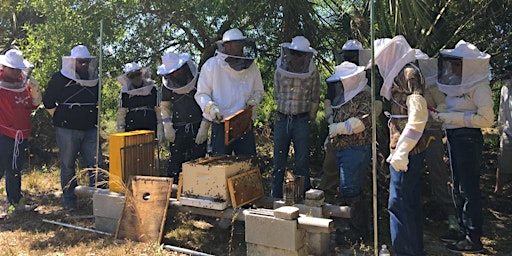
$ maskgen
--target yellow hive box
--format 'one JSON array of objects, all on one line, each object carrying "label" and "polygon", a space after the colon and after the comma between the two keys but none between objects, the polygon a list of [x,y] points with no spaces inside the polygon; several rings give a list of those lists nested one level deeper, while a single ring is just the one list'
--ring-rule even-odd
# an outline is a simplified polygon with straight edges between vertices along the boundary
[{"label": "yellow hive box", "polygon": [[188,162],[183,163],[183,185],[180,200],[181,204],[204,208],[208,208],[220,210],[227,208],[230,204],[230,195],[228,189],[228,185],[227,178],[256,168],[250,157],[234,156],[215,156],[217,157],[203,158]]},{"label": "yellow hive box", "polygon": [[109,136],[109,189],[114,192],[124,192],[125,188],[131,175],[157,176],[155,165],[155,148],[154,131],[139,130],[128,132],[114,133]]}]

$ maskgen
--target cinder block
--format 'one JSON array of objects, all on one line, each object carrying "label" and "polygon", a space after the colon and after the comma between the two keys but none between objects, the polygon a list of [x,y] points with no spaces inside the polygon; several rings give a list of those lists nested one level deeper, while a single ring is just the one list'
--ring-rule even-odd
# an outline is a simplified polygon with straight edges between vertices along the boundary
[{"label": "cinder block", "polygon": [[309,255],[327,255],[325,254],[329,251],[330,239],[330,234],[322,233],[313,233],[307,232],[306,235],[306,243],[307,251]]},{"label": "cinder block", "polygon": [[299,208],[291,206],[284,206],[274,210],[274,217],[276,218],[288,220],[296,220],[299,216]]},{"label": "cinder block", "polygon": [[245,217],[245,238],[246,242],[276,248],[287,250],[295,251],[303,247],[305,242],[305,231],[297,229],[297,220],[288,220],[278,219],[271,216],[258,214],[257,211],[244,211]]},{"label": "cinder block", "polygon": [[119,193],[112,192],[108,193],[93,193],[93,213],[95,217],[95,224],[96,230],[102,231],[104,232],[115,233],[120,218],[123,210],[125,199],[124,195]]},{"label": "cinder block", "polygon": [[325,199],[323,198],[321,199],[314,199],[316,200],[310,199],[305,199],[304,204],[308,206],[315,207],[322,207],[323,203],[324,205],[324,201]]},{"label": "cinder block", "polygon": [[270,247],[262,245],[257,244],[247,243],[247,255],[254,256],[266,256],[270,255],[289,256],[304,256],[308,255],[307,250],[305,246],[297,250],[288,250],[277,248]]},{"label": "cinder block", "polygon": [[285,204],[284,200],[277,200],[273,202],[273,209],[275,209],[285,206]]},{"label": "cinder block", "polygon": [[297,204],[293,206],[299,208],[299,213],[308,216],[312,217],[323,218],[323,211],[321,207],[313,207],[302,204]]},{"label": "cinder block", "polygon": [[307,199],[314,200],[324,199],[324,191],[316,189],[311,189],[307,191],[306,194],[305,198]]}]

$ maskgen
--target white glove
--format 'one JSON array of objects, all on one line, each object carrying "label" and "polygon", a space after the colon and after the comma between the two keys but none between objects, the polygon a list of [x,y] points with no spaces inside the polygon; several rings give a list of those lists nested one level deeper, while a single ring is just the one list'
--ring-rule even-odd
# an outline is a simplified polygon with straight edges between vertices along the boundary
[{"label": "white glove", "polygon": [[394,153],[389,156],[386,161],[392,165],[396,172],[397,171],[407,171],[408,169],[408,162],[409,164],[408,158],[409,152],[416,144],[418,142],[408,138],[405,138],[397,147]]},{"label": "white glove", "polygon": [[438,115],[438,119],[442,121],[443,123],[447,124],[451,124],[464,123],[464,113],[462,112],[453,112],[451,113],[439,113]]},{"label": "white glove", "polygon": [[310,121],[315,121],[317,114],[319,106],[319,103],[312,102],[311,104],[311,108],[309,113],[309,117]]},{"label": "white glove", "polygon": [[333,122],[333,112],[331,104],[331,101],[326,99],[324,102],[324,107],[325,117],[328,124],[332,124]]},{"label": "white glove", "polygon": [[40,93],[39,85],[38,81],[33,78],[30,78],[29,80],[30,88],[30,92],[32,100],[32,104],[35,106],[37,106],[41,104],[42,100],[41,91]]},{"label": "white glove", "polygon": [[364,123],[358,118],[357,118],[352,117],[347,120],[343,122],[335,123],[329,125],[329,137],[333,138],[335,136],[344,134],[347,135],[355,134],[364,131],[365,127]]},{"label": "white glove", "polygon": [[163,128],[165,136],[165,138],[168,142],[173,143],[175,139],[176,133],[174,128],[173,127],[173,123],[171,122],[164,122],[163,124]]},{"label": "white glove", "polygon": [[203,143],[207,140],[208,136],[208,130],[210,126],[210,122],[206,120],[203,120],[201,123],[196,136],[195,143],[199,145]]},{"label": "white glove", "polygon": [[159,142],[163,142],[163,140],[165,135],[164,131],[163,126],[162,124],[158,124],[157,127],[157,139]]},{"label": "white glove", "polygon": [[257,100],[253,98],[249,99],[246,103],[246,106],[252,106],[252,118],[253,120],[256,119],[257,115],[257,109],[259,104]]},{"label": "white glove", "polygon": [[224,118],[222,114],[221,114],[217,104],[215,102],[211,101],[207,103],[207,104],[205,107],[205,112],[209,114],[214,122],[221,122],[223,119]]},{"label": "white glove", "polygon": [[125,130],[126,119],[125,118],[128,111],[128,109],[126,108],[119,107],[117,113],[117,132],[124,132]]}]

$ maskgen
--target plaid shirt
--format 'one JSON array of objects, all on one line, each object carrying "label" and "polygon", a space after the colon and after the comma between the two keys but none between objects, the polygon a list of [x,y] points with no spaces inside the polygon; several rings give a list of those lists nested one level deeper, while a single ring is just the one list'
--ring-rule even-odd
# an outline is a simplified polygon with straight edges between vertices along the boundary
[{"label": "plaid shirt", "polygon": [[309,112],[311,109],[311,103],[319,103],[320,99],[320,79],[318,71],[315,69],[311,75],[306,78],[292,77],[286,76],[277,71],[275,72],[274,81],[274,98],[277,103],[277,108],[278,112],[288,115],[295,115]]}]

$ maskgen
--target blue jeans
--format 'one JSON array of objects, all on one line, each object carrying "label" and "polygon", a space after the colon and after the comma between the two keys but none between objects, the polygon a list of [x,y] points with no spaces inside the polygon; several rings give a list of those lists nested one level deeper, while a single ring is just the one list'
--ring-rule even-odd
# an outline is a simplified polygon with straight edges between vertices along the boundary
[{"label": "blue jeans", "polygon": [[233,142],[226,147],[224,143],[225,135],[224,123],[212,123],[211,138],[212,151],[212,155],[231,155],[234,151],[235,155],[246,155],[255,156],[256,152],[255,139],[253,129],[252,129],[243,136]]},{"label": "blue jeans", "polygon": [[[59,149],[59,159],[61,171],[60,173],[61,185],[63,192],[63,202],[65,207],[76,207],[76,197],[74,194],[74,190],[77,185],[77,179],[75,169],[75,163],[79,152],[87,168],[92,168],[96,166],[96,151],[97,129],[82,130],[78,130],[56,127],[56,138]],[[94,186],[96,179],[94,175],[94,171],[89,171],[89,186]],[[98,164],[99,162],[101,167],[103,162],[103,158],[100,151]],[[104,180],[103,175],[98,175],[98,181],[103,182]]]},{"label": "blue jeans", "polygon": [[293,172],[295,176],[303,176],[305,180],[304,183],[304,192],[311,188],[309,168],[309,146],[310,122],[308,114],[295,116],[288,116],[278,113],[277,119],[274,125],[274,155],[272,181],[271,196],[275,198],[283,198],[283,184],[289,149],[292,140],[293,144],[295,156],[295,171]]},{"label": "blue jeans", "polygon": [[422,189],[421,178],[425,168],[424,160],[425,152],[414,155],[409,155],[408,171],[396,171],[390,164],[390,189],[389,194],[388,209],[390,217],[390,232],[394,251],[397,256],[403,255],[418,256],[425,255],[424,251],[423,236],[423,222],[421,192]]},{"label": "blue jeans", "polygon": [[459,224],[464,232],[469,235],[474,242],[479,241],[482,235],[482,225],[483,225],[481,192],[479,187],[480,177],[480,168],[482,160],[483,142],[483,137],[480,129],[472,128],[461,128],[457,129],[451,129],[447,130],[447,136],[449,148],[450,164],[451,162],[453,185],[453,195],[455,206],[459,221]]},{"label": "blue jeans", "polygon": [[202,157],[204,157],[206,153],[206,142],[199,145],[195,143],[195,138],[197,134],[199,127],[199,123],[194,124],[188,124],[175,127],[176,129],[176,134],[175,141],[169,145],[169,150],[171,153],[169,160],[169,165],[167,171],[167,176],[173,178],[173,182],[177,184],[178,183],[179,175],[182,170],[182,163]]},{"label": "blue jeans", "polygon": [[354,146],[346,148],[342,150],[336,151],[336,163],[340,176],[340,193],[342,197],[354,197],[360,195],[362,192],[362,185],[365,175],[369,168],[371,157],[371,145],[361,145],[359,146]]},{"label": "blue jeans", "polygon": [[4,135],[0,135],[0,179],[1,179],[5,172],[5,180],[7,197],[9,204],[13,205],[18,203],[22,197],[21,192],[21,171],[26,160],[27,156],[26,149],[28,146],[28,140],[24,139],[18,146],[18,150],[19,154],[16,158],[16,164],[13,169],[13,155],[15,143],[15,139],[9,137]]}]

